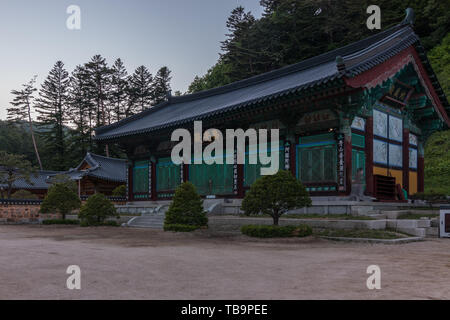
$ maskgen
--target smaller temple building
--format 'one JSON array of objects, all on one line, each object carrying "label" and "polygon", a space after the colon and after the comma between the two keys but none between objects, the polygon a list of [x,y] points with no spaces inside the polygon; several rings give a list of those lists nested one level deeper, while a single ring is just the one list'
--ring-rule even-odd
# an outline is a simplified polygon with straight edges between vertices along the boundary
[{"label": "smaller temple building", "polygon": [[71,179],[77,182],[80,196],[88,196],[97,193],[101,193],[108,196],[112,195],[112,191],[117,187],[126,183],[126,173],[127,161],[123,159],[112,158],[98,155],[88,152],[84,158],[77,167],[65,172],[61,172],[60,174],[68,175]]}]

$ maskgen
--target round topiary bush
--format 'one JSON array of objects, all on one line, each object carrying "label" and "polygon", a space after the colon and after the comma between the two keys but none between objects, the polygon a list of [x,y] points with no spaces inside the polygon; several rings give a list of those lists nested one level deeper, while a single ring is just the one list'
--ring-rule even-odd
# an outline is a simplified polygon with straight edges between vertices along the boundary
[{"label": "round topiary bush", "polygon": [[247,225],[241,227],[241,232],[247,236],[263,238],[282,237],[304,237],[308,236],[312,234],[312,229],[310,226],[302,224],[303,225],[274,226],[276,225]]},{"label": "round topiary bush", "polygon": [[[196,229],[203,226],[206,226],[208,221],[205,211],[203,209],[203,202],[194,185],[189,182],[184,182],[176,189],[175,194],[167,212],[166,212],[164,224],[164,230],[181,231],[193,231],[191,229]],[[180,225],[194,226],[196,228],[188,227],[183,229]]]},{"label": "round topiary bush", "polygon": [[280,216],[288,211],[296,208],[300,208],[311,205],[311,200],[308,193],[302,183],[298,180],[288,171],[284,170],[280,170],[276,174],[264,176],[258,179],[251,185],[250,189],[246,194],[242,203],[242,209],[246,215],[252,215],[265,214],[270,215],[273,219],[274,225],[278,225],[278,221]]},{"label": "round topiary bush", "polygon": [[66,215],[70,213],[73,210],[80,208],[81,202],[76,193],[67,184],[63,183],[56,183],[49,188],[49,190],[40,207],[40,213],[58,213],[62,215],[62,219],[65,219]]},{"label": "round topiary bush", "polygon": [[21,189],[15,192],[11,195],[11,199],[15,199],[36,200],[40,198],[35,194],[34,194],[27,190]]},{"label": "round topiary bush", "polygon": [[121,185],[112,190],[112,196],[117,197],[125,197],[126,195],[126,187],[125,185]]},{"label": "round topiary bush", "polygon": [[79,213],[79,217],[81,220],[81,225],[85,226],[88,225],[103,225],[106,218],[116,215],[116,209],[111,201],[103,194],[98,193],[89,197],[85,204],[81,208]]}]

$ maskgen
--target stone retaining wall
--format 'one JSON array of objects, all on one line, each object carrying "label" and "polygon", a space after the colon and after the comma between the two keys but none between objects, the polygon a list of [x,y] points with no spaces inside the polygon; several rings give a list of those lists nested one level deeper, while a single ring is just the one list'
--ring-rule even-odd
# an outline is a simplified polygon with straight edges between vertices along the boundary
[{"label": "stone retaining wall", "polygon": [[59,215],[53,214],[39,214],[40,205],[36,204],[8,204],[6,205],[0,205],[0,223],[37,223],[41,219],[50,219],[59,218]]}]

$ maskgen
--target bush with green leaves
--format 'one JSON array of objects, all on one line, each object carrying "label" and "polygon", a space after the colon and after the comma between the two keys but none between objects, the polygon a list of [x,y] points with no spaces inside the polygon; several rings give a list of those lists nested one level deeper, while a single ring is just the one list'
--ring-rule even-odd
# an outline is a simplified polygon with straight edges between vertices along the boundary
[{"label": "bush with green leaves", "polygon": [[164,227],[164,231],[184,232],[190,232],[195,230],[201,228],[201,226],[194,225],[178,224],[165,224]]},{"label": "bush with green leaves", "polygon": [[65,216],[74,210],[80,208],[81,202],[77,195],[67,184],[63,183],[56,183],[49,188],[49,190],[40,207],[40,213],[57,213],[61,214],[63,220]]},{"label": "bush with green leaves", "polygon": [[304,237],[308,236],[312,234],[312,228],[307,225],[303,224],[301,225],[289,225],[285,226],[267,225],[246,225],[241,227],[241,232],[247,236],[263,238],[282,237]]},{"label": "bush with green leaves", "polygon": [[121,185],[112,190],[112,196],[114,197],[125,197],[126,195],[126,187],[125,185]]},{"label": "bush with green leaves", "polygon": [[110,220],[101,222],[97,222],[93,221],[90,222],[86,220],[82,220],[80,223],[81,228],[82,227],[86,227],[95,226],[95,227],[100,226],[109,226],[118,227],[119,225],[116,221]]},{"label": "bush with green leaves", "polygon": [[32,200],[36,200],[40,198],[35,194],[34,194],[27,190],[21,189],[15,192],[11,195],[11,199],[21,199]]},{"label": "bush with green leaves", "polygon": [[203,209],[203,202],[194,185],[189,182],[183,182],[176,190],[173,199],[165,216],[164,227],[165,230],[176,229],[180,228],[172,225],[183,225],[194,226],[197,228],[207,225],[208,220],[205,212]]},{"label": "bush with green leaves", "polygon": [[116,209],[112,202],[104,195],[100,193],[98,193],[89,197],[85,204],[81,208],[79,213],[79,217],[82,222],[82,225],[96,225],[103,224],[105,219],[116,215]]},{"label": "bush with green leaves", "polygon": [[254,215],[263,214],[270,215],[273,219],[274,225],[278,225],[279,217],[290,210],[307,206],[311,206],[311,200],[308,193],[302,183],[293,176],[289,171],[283,170],[279,170],[276,174],[263,176],[255,181],[251,186],[249,190],[244,197],[241,208],[246,215]]},{"label": "bush with green leaves", "polygon": [[52,224],[60,225],[58,224],[67,225],[76,225],[80,224],[80,222],[79,220],[71,219],[48,219],[42,221],[42,224],[47,225],[54,225]]}]

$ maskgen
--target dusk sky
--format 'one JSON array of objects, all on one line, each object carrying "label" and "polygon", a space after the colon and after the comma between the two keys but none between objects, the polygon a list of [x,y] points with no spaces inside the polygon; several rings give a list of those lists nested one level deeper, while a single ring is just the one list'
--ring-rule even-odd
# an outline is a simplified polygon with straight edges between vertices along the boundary
[{"label": "dusk sky", "polygon": [[[124,62],[130,75],[138,65],[146,65],[154,75],[162,65],[167,65],[172,72],[172,90],[185,92],[195,75],[202,75],[217,61],[221,41],[225,39],[226,21],[232,9],[241,4],[258,18],[262,11],[258,0],[68,0],[0,0],[0,119],[6,119],[6,109],[12,99],[11,90],[19,88],[37,74],[37,89],[56,61],[61,59],[70,73],[76,65],[87,62],[95,54],[102,54],[111,65],[119,56]],[[69,30],[66,26],[66,21],[69,15],[65,12],[70,5],[78,5],[81,10],[81,30]]]}]

